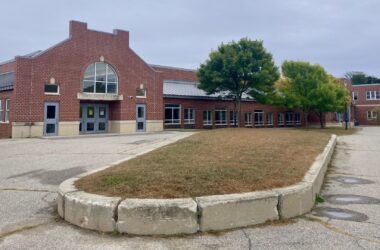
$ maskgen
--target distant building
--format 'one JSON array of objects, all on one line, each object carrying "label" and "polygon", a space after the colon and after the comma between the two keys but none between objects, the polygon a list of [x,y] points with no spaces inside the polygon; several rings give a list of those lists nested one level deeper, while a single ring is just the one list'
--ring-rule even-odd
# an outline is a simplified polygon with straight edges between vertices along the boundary
[{"label": "distant building", "polygon": [[352,103],[349,109],[350,117],[350,121],[355,122],[360,125],[380,125],[379,121],[377,116],[380,115],[376,109],[380,108],[380,83],[366,84],[352,84],[350,80],[344,79],[345,84],[350,92],[352,100]]}]

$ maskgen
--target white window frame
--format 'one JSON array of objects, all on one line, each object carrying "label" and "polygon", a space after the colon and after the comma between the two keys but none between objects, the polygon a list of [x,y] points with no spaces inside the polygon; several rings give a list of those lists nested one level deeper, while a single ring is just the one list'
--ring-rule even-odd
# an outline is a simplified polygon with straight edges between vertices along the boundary
[{"label": "white window frame", "polygon": [[10,99],[5,99],[5,113],[4,122],[9,123],[9,119],[10,107]]},{"label": "white window frame", "polygon": [[59,95],[60,93],[60,88],[58,84],[52,84],[48,83],[44,85],[44,88],[45,88],[46,85],[52,85],[57,86],[57,92],[46,92],[45,89],[44,90],[44,94],[47,95]]},{"label": "white window frame", "polygon": [[[283,126],[284,124],[284,114],[285,113],[282,112],[278,113],[278,124],[279,126]],[[280,118],[281,116],[281,120]]]},{"label": "white window frame", "polygon": [[294,123],[297,125],[301,125],[301,113],[297,112],[295,112],[294,115]]},{"label": "white window frame", "polygon": [[237,111],[230,110],[230,114],[229,112],[230,116],[229,115],[230,122],[230,126],[238,126],[237,113]]},{"label": "white window frame", "polygon": [[367,111],[367,120],[377,120],[377,112],[369,111]]},{"label": "white window frame", "polygon": [[[286,112],[285,115],[285,120],[286,126],[293,126],[294,124],[294,113],[292,112]],[[292,119],[290,120],[288,120],[288,115],[291,115]]]},{"label": "white window frame", "polygon": [[353,101],[357,101],[358,99],[358,91],[352,91],[352,99]]},{"label": "white window frame", "polygon": [[[212,111],[208,110],[204,110],[203,113],[203,125],[206,126],[212,126]],[[205,116],[206,113],[206,118]]]},{"label": "white window frame", "polygon": [[[147,94],[146,92],[147,92],[146,88],[137,88],[136,91],[136,98],[146,98]],[[144,95],[137,95],[138,91],[144,91]]]},{"label": "white window frame", "polygon": [[[255,110],[254,113],[254,122],[256,127],[259,127],[264,126],[264,114],[265,114],[263,110]],[[257,119],[258,118],[260,119]]]},{"label": "white window frame", "polygon": [[[101,61],[99,62],[95,62],[87,66],[87,67],[84,74],[85,74],[88,68],[93,64],[94,64],[94,80],[85,80],[85,75],[83,76],[82,83],[82,91],[83,93],[92,94],[102,94],[117,95],[118,93],[118,76],[116,71],[112,66],[107,63]],[[97,81],[96,76],[97,78],[97,64],[105,64],[106,68],[105,75],[105,81]],[[85,92],[84,89],[84,82],[93,82],[94,87],[94,91],[92,92]],[[97,82],[101,82],[105,84],[105,93],[97,92],[96,89],[96,84]],[[108,81],[108,71],[110,67],[110,70],[114,72],[115,76],[115,82],[111,81]],[[116,84],[116,92],[114,93],[108,93],[108,86],[109,82],[111,84]]]},{"label": "white window frame", "polygon": [[[218,126],[223,126],[227,125],[227,110],[225,109],[216,109],[215,112],[215,125]],[[217,121],[217,117],[216,113],[222,113],[220,114],[224,113],[224,119],[218,120]],[[223,117],[223,115],[220,115],[220,117]]]},{"label": "white window frame", "polygon": [[246,112],[244,116],[245,118],[245,126],[247,127],[251,127],[253,126],[252,121],[252,113],[250,112]]},{"label": "white window frame", "polygon": [[268,112],[267,114],[266,112],[266,119],[267,117],[266,123],[267,121],[267,126],[273,126],[273,114],[272,112]]},{"label": "white window frame", "polygon": [[380,100],[380,91],[367,91],[366,94],[366,100]]},{"label": "white window frame", "polygon": [[[172,118],[167,120],[165,116],[165,125],[180,125],[181,123],[181,105],[179,104],[165,104],[165,112],[164,116],[166,114],[166,110],[169,109],[171,110],[171,114]],[[178,110],[177,109],[179,110],[179,117],[180,118],[176,119],[173,118],[174,110]],[[179,107],[167,107],[167,105],[177,106]]]},{"label": "white window frame", "polygon": [[195,109],[193,108],[185,108],[184,111],[184,124],[195,124]]}]

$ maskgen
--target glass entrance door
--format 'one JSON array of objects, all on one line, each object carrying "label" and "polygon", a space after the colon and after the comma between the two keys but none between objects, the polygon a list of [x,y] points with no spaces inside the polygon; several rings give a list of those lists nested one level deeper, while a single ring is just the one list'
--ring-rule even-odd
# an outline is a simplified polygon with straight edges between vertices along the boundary
[{"label": "glass entrance door", "polygon": [[58,126],[59,108],[58,103],[52,102],[46,102],[44,108],[44,135],[47,136],[51,136],[58,135]]},{"label": "glass entrance door", "polygon": [[82,103],[80,106],[80,133],[84,134],[93,133],[103,133],[107,132],[108,116],[108,105],[106,104]]},{"label": "glass entrance door", "polygon": [[136,131],[139,132],[145,132],[146,130],[146,108],[145,104],[140,104],[136,105]]}]

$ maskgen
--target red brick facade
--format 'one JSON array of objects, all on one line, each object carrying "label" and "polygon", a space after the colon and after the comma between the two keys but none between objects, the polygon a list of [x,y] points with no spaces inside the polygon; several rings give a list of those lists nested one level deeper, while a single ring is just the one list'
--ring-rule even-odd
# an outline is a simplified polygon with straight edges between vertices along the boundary
[{"label": "red brick facade", "polygon": [[[8,90],[6,91],[1,91],[0,94],[0,99],[2,107],[2,111],[0,115],[0,138],[7,138],[11,137],[11,125],[9,122],[5,122],[5,117],[6,107],[5,103],[8,98],[9,100],[13,99],[13,92],[12,90]],[[15,68],[15,63],[16,62],[13,61],[6,63],[0,65],[0,74],[11,72],[14,72]]]},{"label": "red brick facade", "polygon": [[[124,100],[110,103],[110,120],[135,120],[135,103],[147,103],[147,119],[154,120],[162,118],[162,86],[159,73],[156,72],[136,55],[129,47],[129,32],[118,30],[112,34],[88,30],[86,23],[70,22],[70,38],[32,59],[28,58],[16,58],[16,77],[14,93],[17,104],[12,106],[12,120],[16,122],[36,122],[43,121],[44,101],[55,101],[60,103],[60,121],[77,121],[79,117],[79,101],[76,94],[82,92],[82,82],[85,69],[92,63],[99,61],[99,57],[104,57],[104,62],[108,63],[116,70],[118,77],[118,92],[124,96]],[[44,95],[44,85],[53,77],[60,88],[60,96]],[[147,90],[147,99],[138,99],[134,98],[136,90],[142,83]]]},{"label": "red brick facade", "polygon": [[[351,95],[352,101],[350,110],[351,116],[351,121],[356,122],[360,125],[380,125],[380,123],[378,119],[372,117],[368,117],[368,112],[372,112],[376,108],[380,108],[380,84],[355,85],[352,85],[350,81],[346,80],[346,85]],[[367,98],[368,92],[372,92],[372,98]],[[371,93],[369,94],[371,97]],[[380,114],[376,114],[379,116]]]},{"label": "red brick facade", "polygon": [[[193,128],[197,129],[206,128],[230,127],[234,126],[233,121],[231,125],[231,119],[230,112],[236,110],[233,102],[226,100],[227,101],[219,100],[199,100],[179,98],[164,97],[164,104],[179,104],[181,109],[181,121],[180,125],[171,125],[165,124],[165,128]],[[264,112],[264,125],[258,127],[286,127],[286,113],[290,112],[294,114],[298,112],[300,119],[300,123],[296,124],[295,120],[290,126],[298,126],[304,123],[302,113],[298,111],[282,109],[275,106],[265,105],[251,101],[246,101],[241,104],[240,124],[241,128],[245,126],[245,113],[252,113],[252,127],[256,127],[254,113],[259,110]],[[227,110],[227,125],[223,126],[217,126],[215,123],[215,110]],[[184,110],[189,108],[193,109],[195,110],[194,125],[192,126],[185,124],[184,117]],[[212,111],[212,126],[204,126],[203,121],[203,111]],[[283,125],[279,125],[278,120],[278,113],[284,113],[284,121]],[[271,113],[273,117],[273,124],[267,124],[267,117],[268,113]]]}]

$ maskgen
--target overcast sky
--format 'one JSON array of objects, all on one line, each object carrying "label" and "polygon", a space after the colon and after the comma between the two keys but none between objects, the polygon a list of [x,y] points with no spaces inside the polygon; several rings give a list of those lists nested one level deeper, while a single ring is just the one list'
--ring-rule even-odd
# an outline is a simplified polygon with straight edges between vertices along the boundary
[{"label": "overcast sky", "polygon": [[284,60],[302,60],[320,64],[329,72],[337,76],[342,76],[348,71],[362,71],[380,77],[380,0],[246,0],[225,1],[221,0],[174,0],[146,1],[142,0],[124,1],[68,0],[64,1],[46,0],[10,0],[1,2],[0,26],[1,30],[0,43],[0,61],[5,61],[16,56],[47,48],[68,37],[68,20],[77,20],[87,22],[89,28],[109,32],[116,28],[130,31],[130,46],[148,63],[189,68],[196,68],[207,59],[209,52],[223,42],[227,42],[245,37],[262,40],[267,50],[273,54],[276,64],[280,66]]}]

